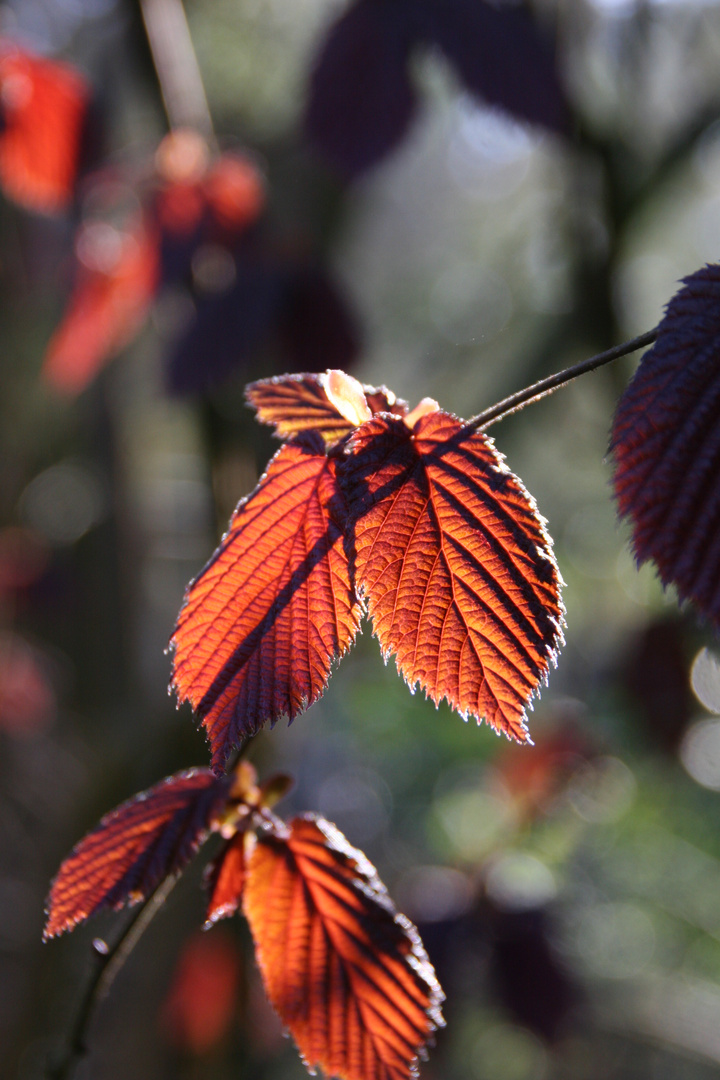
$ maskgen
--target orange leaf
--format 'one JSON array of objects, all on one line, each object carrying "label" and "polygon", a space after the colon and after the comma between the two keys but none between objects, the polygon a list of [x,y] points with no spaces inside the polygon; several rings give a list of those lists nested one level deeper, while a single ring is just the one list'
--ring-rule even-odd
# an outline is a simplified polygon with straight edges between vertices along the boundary
[{"label": "orange leaf", "polygon": [[204,841],[214,816],[225,807],[229,783],[216,778],[209,769],[197,769],[176,774],[126,802],[105,816],[96,828],[83,839],[63,863],[52,885],[47,906],[48,919],[44,935],[45,939],[69,930],[103,908],[119,909],[126,903],[134,903],[146,898],[163,879],[183,868]]},{"label": "orange leaf", "polygon": [[353,437],[340,477],[348,502],[348,533],[353,536],[355,585],[365,598],[384,656],[394,653],[399,670],[411,686],[418,682],[436,704],[444,698],[463,714],[473,715],[519,741],[526,741],[525,711],[562,643],[561,580],[552,553],[550,539],[533,501],[517,477],[508,470],[490,440],[481,433],[462,434],[462,422],[440,410],[421,417],[411,432],[403,421],[379,416],[365,423]]},{"label": "orange leaf", "polygon": [[93,222],[83,226],[78,236],[77,247],[79,263],[77,281],[64,317],[50,340],[44,362],[43,377],[61,391],[70,394],[79,394],[94,377],[101,366],[133,339],[144,321],[158,282],[159,259],[156,241],[138,221],[122,232],[108,224]]},{"label": "orange leaf", "polygon": [[89,90],[83,77],[70,66],[24,52],[6,39],[0,39],[0,111],[2,115],[2,130],[0,134],[0,181],[9,196],[26,207],[50,213],[64,209],[72,198],[80,158],[82,134],[89,98]]},{"label": "orange leaf", "polygon": [[229,935],[218,932],[212,935],[196,934],[185,943],[179,958],[170,988],[162,1007],[160,1015],[161,1026],[169,1040],[178,1048],[196,1056],[207,1055],[227,1038],[235,1019],[241,971],[241,961],[236,941]]},{"label": "orange leaf", "polygon": [[245,880],[245,856],[244,849],[246,833],[238,833],[229,842],[214,861],[206,867],[205,880],[210,895],[204,928],[207,929],[216,922],[235,914],[240,904]]},{"label": "orange leaf", "polygon": [[[246,396],[250,404],[256,409],[259,420],[274,427],[274,434],[284,440],[302,432],[312,430],[320,433],[327,444],[331,444],[351,433],[356,426],[329,398],[325,388],[325,376],[316,374],[302,374],[281,376],[257,381],[246,386]],[[371,413],[394,412],[402,416],[407,410],[406,403],[396,399],[394,394],[384,387],[378,388],[362,386]]]},{"label": "orange leaf", "polygon": [[444,997],[414,925],[396,912],[373,866],[329,822],[308,816],[292,820],[288,837],[261,836],[249,860],[243,907],[255,942],[258,962],[269,999],[291,1032],[309,1068],[321,1067],[328,1075],[353,1080],[405,1080],[414,1075],[418,1056],[422,1054],[434,1028],[443,1024],[439,1006]]},{"label": "orange leaf", "polygon": [[348,562],[343,546],[346,506],[336,478],[337,462],[324,456],[320,439],[310,436],[280,448],[254,492],[239,504],[225,539],[198,578],[190,585],[172,640],[175,650],[173,685],[180,701],[189,699],[204,724],[211,743],[214,768],[221,769],[234,743],[285,714],[291,720],[323,693],[333,662],[348,650],[357,632],[361,608],[350,585]]}]

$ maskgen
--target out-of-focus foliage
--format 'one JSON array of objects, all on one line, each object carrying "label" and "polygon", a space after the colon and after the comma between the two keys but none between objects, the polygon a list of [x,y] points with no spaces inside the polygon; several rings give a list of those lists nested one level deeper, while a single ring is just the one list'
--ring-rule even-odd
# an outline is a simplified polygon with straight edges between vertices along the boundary
[{"label": "out-of-focus foliage", "polygon": [[[476,1080],[522,1080],[717,1075],[720,992],[719,908],[720,666],[712,640],[663,593],[650,566],[637,572],[610,498],[607,453],[610,417],[634,365],[628,361],[588,377],[507,421],[494,433],[547,519],[566,588],[568,644],[532,719],[535,748],[513,747],[408,691],[366,633],[303,721],[257,737],[252,756],[262,768],[285,768],[299,779],[290,808],[316,810],[367,852],[400,908],[417,924],[445,991],[447,1024],[424,1074]],[[575,136],[563,140],[511,123],[466,95],[440,52],[417,53],[408,72],[422,105],[405,142],[352,188],[338,189],[301,138],[308,73],[330,25],[348,8],[339,0],[187,0],[188,14],[222,148],[257,154],[266,176],[269,221],[283,255],[313,273],[328,266],[357,311],[365,345],[352,372],[365,383],[386,381],[410,401],[426,393],[465,417],[530,381],[657,323],[680,278],[717,257],[720,246],[720,5],[713,2],[535,2],[529,5],[556,40]],[[185,586],[209,557],[238,500],[252,490],[273,449],[245,406],[241,385],[279,370],[319,370],[344,363],[281,363],[288,322],[265,337],[242,374],[194,401],[170,401],[163,390],[169,346],[201,316],[195,273],[160,297],[135,343],[73,402],[59,400],[38,380],[42,356],[69,294],[73,221],[31,216],[5,201],[0,208],[0,342],[3,370],[0,435],[0,1037],[7,1076],[37,1076],[67,1031],[90,964],[90,936],[114,932],[109,920],[51,945],[40,945],[46,886],[67,850],[110,808],[169,773],[208,762],[204,738],[167,698],[167,644]],[[94,1077],[302,1077],[304,1071],[265,1000],[244,933],[233,919],[207,933],[230,935],[240,958],[236,987],[226,971],[208,992],[234,1020],[220,1032],[190,1033],[177,958],[206,912],[193,865],[123,970],[93,1028],[88,1068]],[[15,0],[2,7],[2,34],[20,37],[33,51],[77,64],[95,86],[113,168],[149,161],[167,128],[135,5],[103,0],[76,5]],[[330,316],[310,322],[322,342]]]}]

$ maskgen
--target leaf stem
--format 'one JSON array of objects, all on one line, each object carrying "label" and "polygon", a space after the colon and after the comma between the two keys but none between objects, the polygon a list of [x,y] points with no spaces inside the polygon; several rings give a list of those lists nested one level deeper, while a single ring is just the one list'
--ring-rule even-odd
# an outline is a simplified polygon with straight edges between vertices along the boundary
[{"label": "leaf stem", "polygon": [[658,331],[657,327],[630,340],[556,373],[506,398],[480,413],[467,422],[463,429],[464,434],[472,431],[483,430],[504,417],[545,396],[577,377],[651,344],[657,339]]},{"label": "leaf stem", "polygon": [[95,938],[92,944],[94,968],[71,1031],[65,1053],[55,1062],[48,1065],[47,1076],[50,1080],[66,1080],[73,1074],[75,1067],[86,1053],[86,1037],[88,1028],[97,1008],[107,995],[116,977],[144,932],[163,904],[178,879],[178,875],[170,875],[142,902],[110,948],[103,939]]},{"label": "leaf stem", "polygon": [[182,0],[140,0],[140,7],[169,123],[171,128],[189,127],[211,140],[213,136],[213,125],[198,63],[192,41]]}]

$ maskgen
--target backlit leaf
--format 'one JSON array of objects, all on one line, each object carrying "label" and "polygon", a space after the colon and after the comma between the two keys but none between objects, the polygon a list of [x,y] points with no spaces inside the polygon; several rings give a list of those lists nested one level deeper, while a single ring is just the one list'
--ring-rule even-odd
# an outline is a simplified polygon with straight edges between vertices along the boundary
[{"label": "backlit leaf", "polygon": [[291,720],[323,694],[333,662],[347,651],[355,637],[361,609],[350,584],[347,558],[343,545],[346,507],[336,479],[337,462],[324,455],[320,438],[309,434],[301,441],[285,445],[276,454],[254,492],[239,504],[221,546],[189,589],[172,640],[175,649],[173,684],[180,701],[189,699],[205,727],[212,747],[213,767],[221,769],[233,745],[284,714]]},{"label": "backlit leaf", "polygon": [[[348,435],[354,427],[330,400],[326,392],[323,376],[318,374],[283,375],[248,384],[245,393],[249,402],[255,409],[259,420],[274,427],[274,434],[283,439],[291,438],[305,431],[315,431],[321,435],[327,444],[331,444]],[[383,412],[393,412],[402,415],[407,411],[406,403],[398,400],[393,393],[384,387],[378,388],[363,386],[366,400],[372,413]]]},{"label": "backlit leaf", "polygon": [[206,870],[205,879],[208,888],[209,898],[205,925],[206,929],[219,920],[232,916],[239,909],[245,880],[245,856],[244,849],[246,833],[239,833],[234,836]]},{"label": "backlit leaf", "polygon": [[255,942],[257,957],[268,996],[285,1026],[290,1030],[309,1068],[321,1067],[327,1075],[352,1080],[404,1080],[415,1074],[417,1061],[435,1028],[443,1023],[439,1009],[443,996],[414,925],[396,912],[374,868],[329,822],[307,816],[292,820],[288,837],[261,836],[249,860],[243,906]]},{"label": "backlit leaf", "polygon": [[681,599],[691,600],[704,615],[720,628],[720,349],[720,265],[709,265],[685,279],[684,286],[669,303],[655,344],[644,356],[636,373],[619,402],[612,430],[611,447],[615,460],[614,484],[620,514],[632,523],[634,550],[639,563],[652,559],[656,563],[663,585],[674,584]]},{"label": "backlit leaf", "polygon": [[418,682],[436,704],[444,698],[461,713],[479,718],[518,741],[526,741],[525,711],[561,645],[563,609],[560,597],[561,580],[551,550],[551,542],[531,497],[505,465],[489,439],[481,433],[463,434],[462,422],[440,410],[422,416],[411,431],[403,421],[384,416],[367,421],[350,440],[350,456],[342,463],[341,482],[348,501],[349,541],[357,591],[365,598],[384,655],[395,654],[398,668],[412,687]]},{"label": "backlit leaf", "polygon": [[138,219],[122,231],[108,224],[93,221],[81,226],[76,243],[78,259],[77,277],[67,310],[49,342],[42,372],[44,378],[63,393],[78,394],[89,384],[102,366],[132,340],[144,322],[158,284],[159,256],[155,239]]},{"label": "backlit leaf", "polygon": [[64,209],[71,201],[81,156],[83,131],[89,100],[89,88],[81,74],[68,65],[37,56],[20,49],[7,39],[0,39],[0,115],[2,119],[0,134],[0,180],[6,193],[17,202],[32,209],[50,213]]},{"label": "backlit leaf", "polygon": [[162,880],[182,869],[202,844],[214,816],[224,808],[228,792],[228,782],[216,778],[209,769],[197,769],[176,774],[126,802],[104,817],[96,828],[83,839],[63,863],[52,885],[47,906],[48,919],[44,935],[46,939],[71,929],[78,923],[104,908],[118,909],[146,898]]}]

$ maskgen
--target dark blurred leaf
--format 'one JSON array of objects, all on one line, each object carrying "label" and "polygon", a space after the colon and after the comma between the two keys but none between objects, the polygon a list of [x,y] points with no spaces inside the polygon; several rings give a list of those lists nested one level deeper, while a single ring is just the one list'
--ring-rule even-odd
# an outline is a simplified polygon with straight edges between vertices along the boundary
[{"label": "dark blurred leaf", "polygon": [[681,599],[691,600],[716,627],[720,627],[720,369],[720,265],[709,265],[685,279],[684,287],[669,302],[655,345],[645,354],[636,373],[619,402],[612,429],[611,447],[615,460],[614,484],[620,515],[631,521],[633,547],[639,563],[652,559],[656,563],[663,585],[674,584]]},{"label": "dark blurred leaf", "polygon": [[568,123],[567,103],[558,76],[552,50],[527,10],[505,3],[498,6],[479,0],[419,0],[419,16],[423,21],[426,40],[439,46],[453,65],[467,89],[489,104],[501,107],[518,119],[540,124],[552,130],[566,131]]},{"label": "dark blurred leaf", "polygon": [[397,145],[408,127],[415,109],[415,96],[406,71],[412,36],[407,14],[407,0],[359,0],[331,29],[315,65],[310,82],[306,119],[306,128],[310,139],[344,175],[353,176],[373,165]]},{"label": "dark blurred leaf", "polygon": [[321,266],[315,264],[299,269],[289,282],[279,323],[279,338],[288,366],[301,370],[316,368],[350,368],[358,358],[361,342],[359,326],[346,298]]}]

